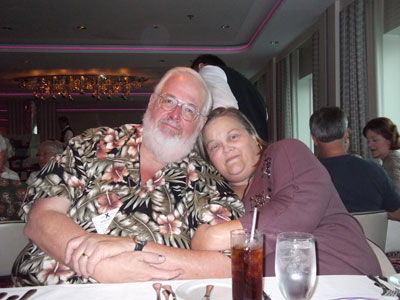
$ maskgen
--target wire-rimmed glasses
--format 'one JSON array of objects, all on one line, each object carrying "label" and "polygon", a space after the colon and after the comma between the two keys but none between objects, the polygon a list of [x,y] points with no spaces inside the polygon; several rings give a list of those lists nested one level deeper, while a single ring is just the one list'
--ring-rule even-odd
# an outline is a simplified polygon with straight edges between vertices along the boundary
[{"label": "wire-rimmed glasses", "polygon": [[159,106],[164,110],[169,112],[174,111],[177,106],[181,107],[180,108],[180,113],[183,119],[190,122],[195,120],[198,116],[202,116],[202,115],[197,108],[197,107],[192,104],[186,103],[181,103],[177,98],[172,95],[168,94],[156,94],[159,98]]}]

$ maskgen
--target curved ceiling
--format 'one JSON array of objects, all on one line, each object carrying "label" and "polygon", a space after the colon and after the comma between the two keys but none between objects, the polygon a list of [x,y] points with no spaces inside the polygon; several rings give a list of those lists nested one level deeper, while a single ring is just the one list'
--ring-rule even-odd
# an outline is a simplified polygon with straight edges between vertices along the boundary
[{"label": "curved ceiling", "polygon": [[218,55],[228,64],[250,77],[262,68],[268,60],[290,43],[293,39],[312,25],[335,0],[139,0],[131,1],[113,0],[84,1],[80,0],[61,1],[41,0],[37,1],[15,0],[1,0],[0,5],[0,93],[21,92],[13,79],[22,76],[64,74],[117,74],[143,76],[150,79],[144,89],[149,90],[169,68],[179,65],[189,66],[194,58],[203,53],[212,53]]}]

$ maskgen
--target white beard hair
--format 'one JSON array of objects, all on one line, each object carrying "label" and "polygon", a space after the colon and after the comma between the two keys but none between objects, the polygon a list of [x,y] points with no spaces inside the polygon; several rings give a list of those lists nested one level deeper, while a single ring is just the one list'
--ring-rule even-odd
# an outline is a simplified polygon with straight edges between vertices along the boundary
[{"label": "white beard hair", "polygon": [[[150,120],[151,114],[148,109],[143,116],[143,143],[155,156],[159,162],[166,164],[181,160],[191,152],[193,148],[197,138],[197,134],[195,134],[191,137],[186,139],[179,137],[166,137],[157,126]],[[199,130],[197,126],[196,131]]]}]

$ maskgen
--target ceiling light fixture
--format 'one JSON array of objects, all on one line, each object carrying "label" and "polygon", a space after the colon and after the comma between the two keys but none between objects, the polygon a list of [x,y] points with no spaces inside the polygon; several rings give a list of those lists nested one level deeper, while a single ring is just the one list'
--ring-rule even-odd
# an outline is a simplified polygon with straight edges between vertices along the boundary
[{"label": "ceiling light fixture", "polygon": [[73,93],[85,94],[89,93],[99,101],[103,95],[109,98],[113,96],[120,96],[125,99],[132,91],[142,87],[144,82],[148,80],[148,78],[136,76],[97,75],[50,75],[46,76],[39,76],[18,78],[14,79],[19,83],[19,87],[31,91],[35,98],[38,98],[44,100],[50,97],[54,99],[58,96],[62,96],[71,100],[73,100]]},{"label": "ceiling light fixture", "polygon": [[78,28],[76,29],[81,30],[85,30],[88,28],[86,26],[80,25],[76,27]]}]

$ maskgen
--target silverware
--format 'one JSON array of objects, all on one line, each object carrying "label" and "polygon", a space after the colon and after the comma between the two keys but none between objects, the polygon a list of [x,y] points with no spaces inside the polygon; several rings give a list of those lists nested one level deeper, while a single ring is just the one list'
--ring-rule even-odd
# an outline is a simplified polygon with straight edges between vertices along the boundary
[{"label": "silverware", "polygon": [[4,298],[7,294],[7,292],[1,292],[0,295],[0,300]]},{"label": "silverware", "polygon": [[175,300],[177,299],[175,293],[173,291],[171,286],[169,285],[165,285],[161,287],[164,288],[171,296],[172,294],[172,299]]},{"label": "silverware", "polygon": [[212,285],[207,285],[206,287],[206,291],[202,299],[203,300],[210,300],[210,296],[212,289],[213,291],[214,286]]},{"label": "silverware", "polygon": [[271,300],[271,298],[267,295],[265,291],[263,291],[263,300]]},{"label": "silverware", "polygon": [[165,300],[168,300],[169,298],[169,293],[170,295],[169,291],[165,290],[163,291],[162,292],[165,298]]},{"label": "silverware", "polygon": [[400,293],[400,289],[398,288],[389,281],[387,277],[383,276],[378,276],[379,279],[385,282],[393,289],[397,292]]},{"label": "silverware", "polygon": [[162,285],[159,283],[155,283],[152,285],[154,289],[156,292],[157,296],[156,300],[161,300],[161,296],[160,293]]},{"label": "silverware", "polygon": [[37,292],[37,289],[31,289],[29,290],[22,296],[21,297],[19,300],[25,300],[29,298],[31,296]]},{"label": "silverware", "polygon": [[380,281],[375,276],[371,275],[367,275],[368,278],[373,281],[375,286],[379,287],[383,290],[382,291],[381,295],[384,296],[400,296],[400,293],[397,293],[397,291],[391,289],[384,284]]},{"label": "silverware", "polygon": [[17,295],[11,295],[13,296],[9,296],[6,300],[15,300],[19,298],[19,296]]}]

